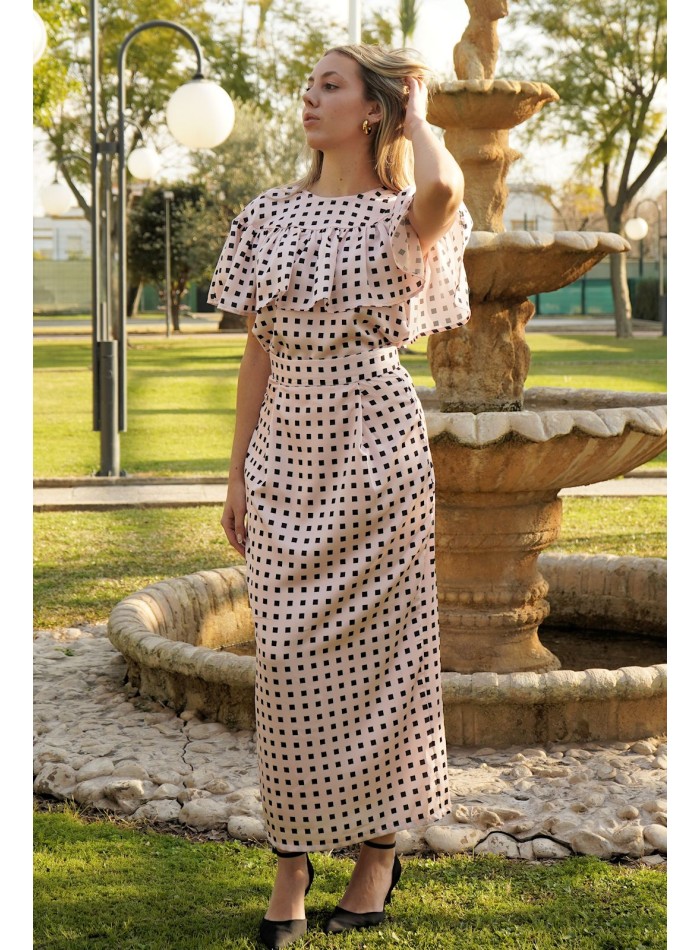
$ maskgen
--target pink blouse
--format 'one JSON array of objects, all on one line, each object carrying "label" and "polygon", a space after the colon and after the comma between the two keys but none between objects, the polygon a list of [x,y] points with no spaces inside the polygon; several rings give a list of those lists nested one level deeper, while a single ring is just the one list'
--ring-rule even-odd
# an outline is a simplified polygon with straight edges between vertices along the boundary
[{"label": "pink blouse", "polygon": [[350,196],[322,197],[305,190],[292,195],[293,185],[270,189],[255,198],[234,218],[211,282],[208,301],[220,310],[246,315],[256,314],[253,332],[265,350],[288,355],[320,357],[372,347],[411,344],[417,337],[464,325],[470,318],[469,293],[462,256],[472,228],[472,218],[462,202],[451,227],[433,246],[424,260],[418,237],[407,217],[415,192],[414,184],[397,193],[381,188]]}]

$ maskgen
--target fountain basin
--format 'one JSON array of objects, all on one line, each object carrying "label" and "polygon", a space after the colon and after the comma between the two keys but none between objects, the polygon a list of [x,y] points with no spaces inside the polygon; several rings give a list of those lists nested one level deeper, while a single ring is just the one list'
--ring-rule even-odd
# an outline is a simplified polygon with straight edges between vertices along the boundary
[{"label": "fountain basin", "polygon": [[435,470],[436,488],[436,525],[435,556],[440,617],[442,669],[466,674],[486,670],[499,674],[522,672],[543,673],[559,670],[561,662],[538,638],[538,628],[549,616],[548,586],[539,569],[539,555],[559,537],[562,516],[561,489],[616,478],[658,455],[666,446],[666,394],[538,389],[529,392],[522,412],[441,412],[431,408],[436,392],[420,387]]},{"label": "fountain basin", "polygon": [[[155,698],[179,711],[188,708],[204,718],[219,721],[230,727],[254,729],[255,656],[236,654],[237,645],[246,653],[254,636],[243,567],[229,567],[205,571],[156,583],[122,600],[111,612],[108,628],[110,640],[126,659],[128,680],[144,695]],[[656,664],[648,667],[630,666],[617,669],[560,670],[546,673],[442,673],[446,736],[448,743],[501,747],[513,744],[641,738],[666,733],[666,664]],[[648,618],[657,617],[654,635],[664,635],[666,562],[654,559],[551,555],[542,558],[542,569],[549,581],[553,606],[559,601],[559,584],[565,584],[561,621],[574,626],[578,617],[596,616],[610,630],[617,624],[629,630],[636,620],[626,613],[630,605]]]},{"label": "fountain basin", "polygon": [[427,118],[430,123],[445,129],[510,129],[526,121],[542,109],[547,102],[559,101],[559,96],[547,83],[498,79],[448,81],[441,84],[429,104]]},{"label": "fountain basin", "polygon": [[608,254],[630,251],[630,245],[624,238],[611,232],[583,231],[566,231],[548,232],[516,230],[498,233],[491,231],[472,231],[464,255],[464,262],[470,289],[470,300],[474,303],[498,301],[521,300],[539,293],[555,291],[577,280]]},{"label": "fountain basin", "polygon": [[615,392],[605,390],[534,387],[524,392],[523,410],[519,412],[441,412],[439,394],[431,387],[415,387],[423,406],[435,466],[438,492],[462,494],[484,492],[493,493],[558,491],[562,488],[591,484],[623,475],[664,451],[667,443],[667,393]]}]

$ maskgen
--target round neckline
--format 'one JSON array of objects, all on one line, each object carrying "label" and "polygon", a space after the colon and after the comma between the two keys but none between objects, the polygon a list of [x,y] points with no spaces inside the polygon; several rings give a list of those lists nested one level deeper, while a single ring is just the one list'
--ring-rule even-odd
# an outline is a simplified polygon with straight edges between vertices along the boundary
[{"label": "round neckline", "polygon": [[391,191],[391,189],[386,188],[383,186],[378,186],[374,188],[363,192],[342,195],[322,196],[312,192],[307,189],[301,189],[301,193],[306,194],[314,198],[321,200],[339,200],[356,198],[371,194],[376,194],[382,191]]}]

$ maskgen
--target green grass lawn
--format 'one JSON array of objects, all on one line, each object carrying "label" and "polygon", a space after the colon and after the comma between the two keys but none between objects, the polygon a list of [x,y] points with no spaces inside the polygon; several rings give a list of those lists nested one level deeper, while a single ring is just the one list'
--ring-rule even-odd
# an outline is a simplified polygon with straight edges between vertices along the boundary
[{"label": "green grass lawn", "polygon": [[[228,544],[219,523],[220,511],[217,507],[203,506],[187,508],[131,509],[97,512],[41,512],[34,514],[34,628],[46,628],[104,622],[119,599],[158,580],[243,561]],[[564,498],[563,530],[559,542],[548,550],[574,553],[600,553],[654,557],[666,557],[666,497],[658,496],[639,498]]]},{"label": "green grass lawn", "polygon": [[[128,431],[121,436],[122,466],[131,474],[226,474],[234,425],[237,373],[244,344],[242,335],[218,340],[199,341],[186,337],[165,341],[135,341],[128,352]],[[99,433],[92,432],[92,393],[90,344],[86,343],[55,341],[35,344],[34,472],[36,476],[90,475],[99,464]]]},{"label": "green grass lawn", "polygon": [[[362,948],[401,947],[410,950],[629,950],[666,947],[666,875],[663,870],[624,867],[581,856],[554,863],[527,864],[490,856],[402,857],[402,877],[393,894],[385,923],[378,928],[340,935],[323,935],[322,928],[352,873],[353,858],[316,853],[311,857],[316,874],[306,902],[310,933],[293,945],[300,948]],[[277,860],[266,847],[249,847],[237,841],[196,842],[147,830],[137,831],[124,821],[83,821],[71,807],[59,806],[54,812],[35,814],[35,947],[57,950],[83,950],[88,947],[124,950],[215,950],[219,948],[254,948],[256,931],[267,906]]]},{"label": "green grass lawn", "polygon": [[[176,475],[226,475],[234,426],[238,369],[246,337],[236,334],[218,338],[197,339],[196,335],[154,340],[134,338],[128,352],[128,431],[120,436],[122,465],[129,474]],[[35,343],[34,468],[35,477],[80,476],[92,475],[100,463],[99,434],[92,431],[91,351],[89,341],[44,340]],[[666,390],[666,340],[662,338],[619,340],[614,337],[536,334],[528,338],[533,357],[527,386],[556,386],[656,392]],[[433,385],[426,355],[427,338],[421,338],[402,359],[417,385]],[[665,464],[665,452],[655,463]]]}]

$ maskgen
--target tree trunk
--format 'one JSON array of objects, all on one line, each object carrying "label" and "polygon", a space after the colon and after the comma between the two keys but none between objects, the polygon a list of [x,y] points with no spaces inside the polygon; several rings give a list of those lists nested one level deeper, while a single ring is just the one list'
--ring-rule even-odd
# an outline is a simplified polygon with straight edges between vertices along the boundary
[{"label": "tree trunk", "polygon": [[127,311],[127,317],[134,317],[138,311],[142,294],[143,286],[143,281],[139,281],[138,285],[131,284],[128,288]]},{"label": "tree trunk", "polygon": [[[632,325],[632,310],[627,279],[627,253],[612,253],[609,258],[611,281],[614,305],[616,338],[628,338],[633,336]],[[610,231],[617,234],[622,234],[622,226],[621,217],[613,214],[608,216],[608,226]]]},{"label": "tree trunk", "polygon": [[615,253],[610,256],[610,271],[615,313],[615,329],[617,338],[627,338],[633,336],[632,327],[632,311],[627,280],[626,253]]},{"label": "tree trunk", "polygon": [[171,295],[171,309],[172,325],[173,331],[178,333],[181,332],[179,311],[180,299],[178,294],[173,292]]},{"label": "tree trunk", "polygon": [[181,332],[180,321],[180,309],[182,298],[183,290],[181,281],[177,281],[172,284],[170,289],[171,299],[171,311],[173,327],[173,331],[178,333]]}]

